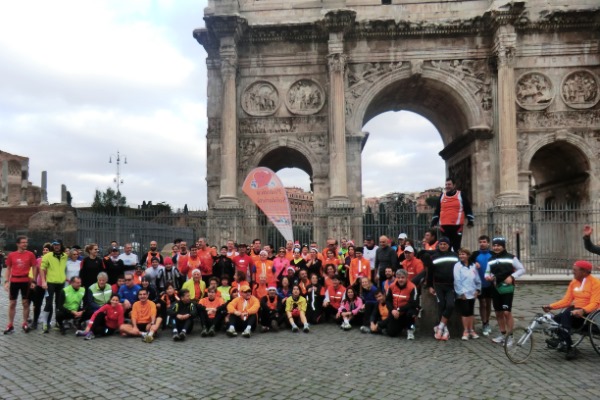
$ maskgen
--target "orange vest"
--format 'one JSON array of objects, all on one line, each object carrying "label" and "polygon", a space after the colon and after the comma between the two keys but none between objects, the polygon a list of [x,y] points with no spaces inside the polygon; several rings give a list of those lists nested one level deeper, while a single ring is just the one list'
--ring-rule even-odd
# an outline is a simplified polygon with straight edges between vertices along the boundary
[{"label": "orange vest", "polygon": [[437,241],[432,244],[424,243],[424,250],[429,251],[435,251],[437,247],[438,243],[438,241]]},{"label": "orange vest", "polygon": [[151,265],[151,259],[154,258],[154,257],[159,259],[160,261],[160,254],[158,251],[154,253],[156,255],[152,255],[152,252],[150,251],[148,251],[146,261],[147,267],[150,267]]},{"label": "orange vest", "polygon": [[256,284],[253,291],[253,295],[259,299],[259,300],[268,294],[267,285]]},{"label": "orange vest", "polygon": [[341,305],[346,290],[344,286],[340,284],[337,289],[337,291],[332,285],[326,288],[329,295],[329,297],[330,305],[336,309],[338,309]]},{"label": "orange vest", "polygon": [[393,298],[393,308],[398,309],[408,304],[410,297],[412,293],[416,286],[410,282],[409,280],[404,288],[399,288],[397,284],[391,285],[389,289],[391,291]]},{"label": "orange vest", "polygon": [[424,266],[421,260],[420,260],[415,257],[413,257],[413,258],[410,262],[407,260],[402,261],[402,266],[408,273],[408,280],[412,280],[415,276],[422,272],[424,268]]},{"label": "orange vest", "polygon": [[370,262],[364,257],[360,259],[357,258],[351,259],[349,275],[350,285],[353,285],[356,280],[360,277],[370,277]]},{"label": "orange vest", "polygon": [[386,303],[380,304],[382,303],[378,303],[378,308],[381,318],[382,321],[386,320],[388,318],[389,312],[388,308]]},{"label": "orange vest", "polygon": [[201,269],[202,262],[199,256],[195,259],[190,258],[192,257],[188,257],[187,261],[186,266],[183,270],[183,271],[187,271],[187,275],[188,279],[191,279],[193,270],[197,269]]},{"label": "orange vest", "polygon": [[458,189],[453,196],[449,196],[445,193],[442,194],[440,202],[441,203],[440,210],[440,225],[464,225],[464,212],[462,198],[461,193]]}]

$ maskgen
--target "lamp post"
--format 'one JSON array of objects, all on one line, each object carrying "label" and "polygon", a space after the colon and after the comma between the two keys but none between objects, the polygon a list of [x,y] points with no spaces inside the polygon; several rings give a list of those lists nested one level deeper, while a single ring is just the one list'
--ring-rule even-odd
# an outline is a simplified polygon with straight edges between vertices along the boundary
[{"label": "lamp post", "polygon": [[[121,156],[118,150],[116,156],[112,154],[109,158],[109,163],[113,163],[113,158],[115,158],[116,170],[116,176],[112,179],[116,184],[117,191],[116,194],[116,199],[117,215],[119,215],[120,205],[121,200],[120,185],[125,183],[121,177],[120,170],[121,160]],[[123,164],[127,164],[127,156],[123,154]]]},{"label": "lamp post", "polygon": [[[109,163],[113,164],[113,158],[115,158],[116,170],[116,176],[112,179],[116,184],[117,191],[116,194],[116,240],[121,244],[120,237],[120,206],[121,200],[120,185],[124,183],[124,181],[121,177],[120,171],[121,161],[121,156],[118,150],[116,156],[112,154],[109,158]],[[123,163],[127,165],[127,158],[124,154],[123,159]]]}]

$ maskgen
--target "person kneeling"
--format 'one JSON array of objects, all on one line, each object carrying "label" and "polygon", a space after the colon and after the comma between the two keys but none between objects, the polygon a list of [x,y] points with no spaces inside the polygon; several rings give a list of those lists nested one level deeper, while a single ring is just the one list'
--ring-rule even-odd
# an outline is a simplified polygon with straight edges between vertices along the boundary
[{"label": "person kneeling", "polygon": [[251,294],[251,288],[247,285],[242,285],[240,288],[240,297],[235,298],[228,304],[227,309],[229,316],[229,327],[226,334],[231,337],[237,336],[237,330],[242,330],[242,336],[246,338],[250,338],[252,328],[256,326],[257,322],[257,315],[260,305],[259,300]]},{"label": "person kneeling", "polygon": [[180,296],[180,300],[173,304],[168,311],[169,316],[174,320],[173,335],[173,341],[184,341],[187,334],[191,333],[193,326],[193,322],[194,318],[197,314],[196,306],[194,302],[191,301],[191,296],[190,291],[186,289],[182,289]]},{"label": "person kneeling", "polygon": [[226,306],[222,297],[217,296],[217,288],[212,286],[207,289],[207,296],[200,300],[198,307],[198,312],[202,326],[201,336],[204,337],[208,336],[213,337],[221,325],[224,316],[226,312]]},{"label": "person kneeling", "polygon": [[157,316],[157,309],[155,303],[149,300],[148,299],[148,290],[144,288],[141,288],[138,293],[138,301],[133,304],[131,314],[131,324],[123,324],[120,328],[121,334],[125,336],[141,336],[143,341],[150,344],[154,339],[154,337],[162,322],[161,318]]},{"label": "person kneeling", "polygon": [[389,312],[388,318],[386,320],[386,328],[389,336],[394,337],[399,335],[403,329],[407,329],[407,340],[414,340],[414,321],[417,314],[418,295],[416,286],[408,280],[408,274],[406,270],[401,269],[396,272],[396,282],[390,286],[387,294],[386,301]]},{"label": "person kneeling", "polygon": [[306,311],[307,305],[306,299],[300,295],[300,289],[299,285],[293,285],[292,290],[292,295],[286,299],[285,311],[287,316],[288,322],[291,326],[292,332],[298,332],[299,330],[297,323],[298,319],[303,325],[303,330],[306,334],[310,332],[309,326],[305,315]]}]

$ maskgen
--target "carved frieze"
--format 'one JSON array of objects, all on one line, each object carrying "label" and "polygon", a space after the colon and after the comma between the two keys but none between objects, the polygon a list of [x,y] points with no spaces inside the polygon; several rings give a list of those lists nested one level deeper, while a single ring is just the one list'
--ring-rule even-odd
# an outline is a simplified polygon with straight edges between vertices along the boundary
[{"label": "carved frieze", "polygon": [[345,91],[346,109],[346,115],[352,114],[355,101],[364,94],[364,93],[374,82],[379,80],[384,76],[397,70],[403,67],[409,67],[409,65],[400,61],[401,62],[395,62],[383,63],[379,62],[371,63],[349,64],[346,69],[346,87]]},{"label": "carved frieze", "polygon": [[590,71],[586,70],[580,70],[568,74],[563,80],[561,86],[561,95],[563,100],[569,107],[577,109],[585,109],[590,108],[596,105],[600,99],[599,82],[598,77]]},{"label": "carved frieze", "polygon": [[239,120],[239,127],[241,135],[273,134],[284,134],[300,132],[323,132],[327,131],[327,120],[325,116],[304,116],[300,117],[289,117],[267,118],[245,118]]},{"label": "carved frieze", "polygon": [[517,112],[517,128],[522,129],[564,128],[583,127],[600,127],[600,111],[596,110],[594,111],[566,111],[549,113],[535,112]]},{"label": "carved frieze", "polygon": [[239,165],[243,165],[247,163],[256,153],[259,148],[265,143],[265,139],[255,138],[241,138],[238,143],[239,143],[239,158],[240,162]]},{"label": "carved frieze", "polygon": [[441,70],[451,74],[455,76],[467,86],[474,95],[478,97],[482,108],[487,111],[491,110],[492,106],[492,84],[491,75],[487,61],[483,60],[462,60],[442,60],[440,61],[434,60],[424,63],[424,68],[431,68]]},{"label": "carved frieze", "polygon": [[519,106],[527,110],[542,110],[548,107],[554,99],[555,91],[551,81],[546,75],[538,72],[529,72],[522,75],[517,79],[516,88],[516,101]]},{"label": "carved frieze", "polygon": [[328,143],[327,138],[325,134],[307,133],[309,134],[301,134],[297,135],[297,139],[308,147],[317,152],[327,149]]},{"label": "carved frieze", "polygon": [[273,115],[277,110],[280,104],[280,99],[278,91],[270,82],[264,81],[257,81],[248,86],[242,95],[241,101],[241,105],[243,109],[247,114],[255,116],[266,116]]},{"label": "carved frieze", "polygon": [[309,115],[314,114],[320,111],[325,103],[325,92],[319,84],[313,80],[309,79],[300,79],[292,84],[289,89],[285,98],[286,106],[291,113],[299,115]]}]

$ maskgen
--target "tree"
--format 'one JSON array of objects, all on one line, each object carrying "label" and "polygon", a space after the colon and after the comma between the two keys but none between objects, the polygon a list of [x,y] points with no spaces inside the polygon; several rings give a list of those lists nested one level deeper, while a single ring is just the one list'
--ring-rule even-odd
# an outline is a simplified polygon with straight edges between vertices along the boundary
[{"label": "tree", "polygon": [[121,195],[121,193],[116,191],[111,188],[107,188],[105,192],[101,192],[97,189],[95,192],[94,200],[91,207],[94,212],[103,213],[116,213],[117,209],[117,205],[121,208],[126,207],[126,197]]},{"label": "tree", "polygon": [[440,196],[430,196],[425,199],[426,204],[430,207],[434,209],[437,207],[439,200]]}]

